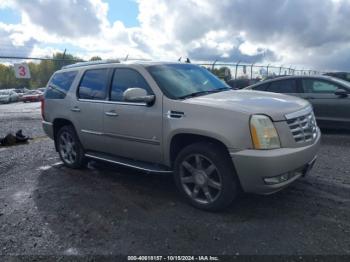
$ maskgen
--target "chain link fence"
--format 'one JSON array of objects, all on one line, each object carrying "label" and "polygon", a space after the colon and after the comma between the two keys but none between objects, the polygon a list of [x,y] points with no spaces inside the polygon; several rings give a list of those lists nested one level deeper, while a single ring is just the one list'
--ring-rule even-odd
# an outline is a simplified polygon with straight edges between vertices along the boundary
[{"label": "chain link fence", "polygon": [[[67,56],[63,53],[59,53],[50,58],[20,57],[0,56],[0,89],[11,88],[18,88],[22,87],[35,88],[45,86],[52,73],[64,66],[78,62],[83,62],[83,60],[69,55]],[[248,80],[252,83],[277,76],[290,75],[315,75],[322,74],[322,72],[318,71],[301,68],[297,68],[293,66],[279,66],[268,64],[269,65],[249,64],[241,62],[235,63],[225,63],[218,61],[212,62],[192,62],[195,64],[205,67],[225,81],[234,80]],[[31,79],[15,79],[13,64],[17,62],[23,62],[27,61],[32,76]],[[126,57],[125,59],[120,59],[121,61],[126,60],[138,60]]]},{"label": "chain link fence", "polygon": [[322,74],[322,72],[314,70],[299,68],[292,66],[287,67],[285,66],[279,66],[268,64],[269,65],[248,64],[239,62],[237,63],[225,63],[214,61],[215,62],[194,63],[206,68],[221,78],[225,80],[229,80],[231,79],[235,80],[239,79],[260,80],[268,78],[272,78],[276,76],[293,75],[317,75]]}]

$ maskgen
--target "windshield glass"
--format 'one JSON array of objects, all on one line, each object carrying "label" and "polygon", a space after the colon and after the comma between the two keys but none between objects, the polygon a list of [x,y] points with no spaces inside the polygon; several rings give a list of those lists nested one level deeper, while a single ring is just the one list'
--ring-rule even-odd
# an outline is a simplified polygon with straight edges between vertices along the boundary
[{"label": "windshield glass", "polygon": [[348,89],[350,89],[350,82],[346,81],[342,79],[332,77],[334,78],[331,79],[334,79],[332,80],[341,84],[347,88]]},{"label": "windshield glass", "polygon": [[174,99],[179,99],[196,94],[196,93],[203,95],[214,92],[218,92],[224,90],[229,90],[229,86],[215,76],[206,69],[200,67],[195,65],[189,64],[170,64],[166,65],[159,65],[151,66],[147,68],[150,73],[159,86],[167,97]]}]

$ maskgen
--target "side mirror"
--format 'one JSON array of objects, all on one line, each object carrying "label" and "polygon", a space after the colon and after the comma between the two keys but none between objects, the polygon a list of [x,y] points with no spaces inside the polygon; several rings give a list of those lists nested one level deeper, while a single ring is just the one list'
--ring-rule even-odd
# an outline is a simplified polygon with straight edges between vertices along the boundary
[{"label": "side mirror", "polygon": [[129,88],[123,92],[123,100],[127,102],[143,102],[147,104],[147,105],[151,105],[154,101],[155,100],[155,96],[153,95],[147,95],[147,93],[145,89],[134,87],[136,88]]},{"label": "side mirror", "polygon": [[344,89],[340,88],[338,89],[333,93],[336,95],[342,97],[347,97],[349,93]]}]

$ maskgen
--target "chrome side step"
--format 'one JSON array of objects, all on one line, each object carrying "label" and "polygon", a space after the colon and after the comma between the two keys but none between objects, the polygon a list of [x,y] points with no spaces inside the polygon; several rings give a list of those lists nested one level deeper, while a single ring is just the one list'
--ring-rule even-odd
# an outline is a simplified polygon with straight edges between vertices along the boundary
[{"label": "chrome side step", "polygon": [[152,173],[171,174],[172,170],[169,169],[165,166],[155,164],[151,164],[146,162],[133,160],[120,157],[112,156],[105,154],[93,152],[88,152],[84,155],[88,158],[104,161],[111,163],[128,167],[143,171]]}]

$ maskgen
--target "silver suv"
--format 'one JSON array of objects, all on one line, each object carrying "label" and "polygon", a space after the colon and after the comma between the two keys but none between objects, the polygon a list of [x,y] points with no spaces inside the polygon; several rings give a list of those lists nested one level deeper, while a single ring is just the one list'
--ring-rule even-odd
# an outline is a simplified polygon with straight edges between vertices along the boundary
[{"label": "silver suv", "polygon": [[71,168],[82,168],[89,159],[101,160],[150,172],[163,173],[172,173],[179,191],[194,206],[208,210],[217,210],[228,206],[235,198],[240,191],[262,194],[269,194],[280,190],[308,172],[314,164],[320,140],[320,132],[315,120],[312,108],[306,100],[274,93],[246,91],[235,91],[204,68],[191,64],[143,62],[123,63],[100,62],[96,63],[81,63],[66,67],[54,74],[49,81],[42,106],[43,126],[45,131],[55,142],[56,149],[65,165]]}]

